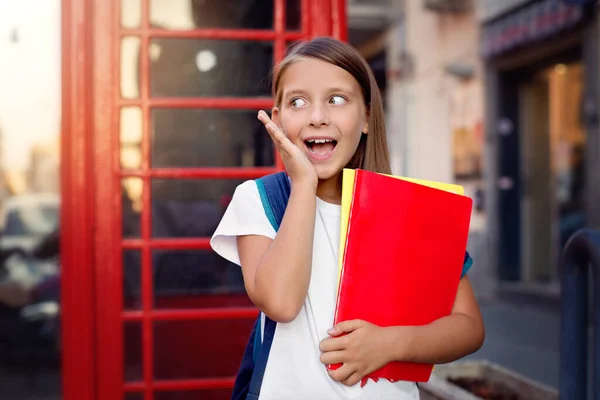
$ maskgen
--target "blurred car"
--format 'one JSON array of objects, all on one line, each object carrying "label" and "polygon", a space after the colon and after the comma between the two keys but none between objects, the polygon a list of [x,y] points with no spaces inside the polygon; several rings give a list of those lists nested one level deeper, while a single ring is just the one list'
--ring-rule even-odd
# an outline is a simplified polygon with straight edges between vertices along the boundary
[{"label": "blurred car", "polygon": [[55,194],[26,194],[12,197],[5,202],[0,218],[0,303],[15,307],[21,307],[27,305],[32,299],[32,290],[46,279],[58,276],[59,272],[59,265],[57,256],[44,259],[36,256],[35,251],[58,230],[60,210],[59,196]]},{"label": "blurred car", "polygon": [[25,194],[12,197],[6,201],[0,220],[0,250],[13,249],[20,249],[27,253],[31,252],[43,239],[58,229],[60,202],[59,195],[48,193],[42,194]]}]

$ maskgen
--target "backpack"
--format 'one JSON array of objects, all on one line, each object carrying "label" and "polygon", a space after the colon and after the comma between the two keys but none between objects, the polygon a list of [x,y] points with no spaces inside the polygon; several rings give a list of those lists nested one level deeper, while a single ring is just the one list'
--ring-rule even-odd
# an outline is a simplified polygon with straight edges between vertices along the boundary
[{"label": "backpack", "polygon": [[[235,380],[231,400],[258,400],[266,366],[277,323],[260,312],[253,327]],[[290,183],[285,170],[256,179],[257,186],[265,213],[273,228],[277,232],[283,218],[291,190]],[[465,252],[462,277],[466,274],[471,267],[473,262],[468,252]]]}]

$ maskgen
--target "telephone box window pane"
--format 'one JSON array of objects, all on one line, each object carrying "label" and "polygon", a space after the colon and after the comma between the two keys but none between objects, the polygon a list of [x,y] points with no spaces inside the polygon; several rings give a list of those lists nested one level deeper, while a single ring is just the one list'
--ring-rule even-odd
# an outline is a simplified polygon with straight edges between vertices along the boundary
[{"label": "telephone box window pane", "polygon": [[121,24],[122,28],[129,29],[135,29],[140,27],[141,23],[141,0],[121,0]]},{"label": "telephone box window pane", "polygon": [[120,112],[120,160],[122,169],[141,169],[142,157],[141,145],[142,137],[142,110],[138,107],[123,107]]},{"label": "telephone box window pane", "polygon": [[157,109],[152,112],[152,164],[153,168],[162,167],[251,167],[274,166],[275,161],[274,156],[275,152],[273,143],[263,125],[256,117],[257,110],[169,109]]},{"label": "telephone box window pane", "polygon": [[246,293],[240,266],[229,262],[211,250],[196,249],[192,250],[156,250],[152,252],[154,292],[154,307],[158,309],[191,309],[225,307],[249,307],[253,306]]},{"label": "telephone box window pane", "polygon": [[255,322],[255,318],[226,319],[179,321],[154,321],[153,328],[154,379],[159,380],[232,377],[236,375],[247,343],[250,332]]},{"label": "telephone box window pane", "polygon": [[270,95],[269,77],[273,63],[273,42],[201,39],[157,38],[151,41],[149,50],[150,64],[150,92],[153,97],[252,97]]},{"label": "telephone box window pane", "polygon": [[141,324],[138,322],[126,322],[123,326],[124,375],[125,382],[141,381],[143,376],[142,371],[142,333]]},{"label": "telephone box window pane", "polygon": [[121,184],[122,219],[122,236],[125,238],[139,238],[141,230],[141,220],[142,204],[143,182],[141,178],[133,177],[130,177],[122,179]]},{"label": "telephone box window pane", "polygon": [[123,272],[123,305],[126,310],[137,310],[141,309],[141,288],[140,284],[141,280],[141,254],[139,250],[127,250],[123,252],[122,266]]},{"label": "telephone box window pane", "polygon": [[[144,400],[144,395],[141,393],[126,393],[125,396],[125,400]],[[156,397],[155,398],[156,400]]]},{"label": "telephone box window pane", "polygon": [[301,20],[301,0],[286,0],[286,30],[291,31],[296,31],[300,30]]},{"label": "telephone box window pane", "polygon": [[150,22],[153,28],[173,30],[187,30],[213,28],[230,29],[263,29],[267,30],[273,28],[273,22],[274,0],[268,0],[150,0]]},{"label": "telephone box window pane", "polygon": [[239,179],[224,180],[220,179],[192,179],[188,180],[162,179],[153,179],[152,184],[152,236],[156,238],[211,237],[218,225],[236,187],[244,181]]},{"label": "telephone box window pane", "polygon": [[140,65],[139,63],[141,39],[135,36],[129,36],[123,38],[121,42],[120,69],[120,83],[121,97],[125,99],[136,99],[140,97],[140,92],[139,71]]}]

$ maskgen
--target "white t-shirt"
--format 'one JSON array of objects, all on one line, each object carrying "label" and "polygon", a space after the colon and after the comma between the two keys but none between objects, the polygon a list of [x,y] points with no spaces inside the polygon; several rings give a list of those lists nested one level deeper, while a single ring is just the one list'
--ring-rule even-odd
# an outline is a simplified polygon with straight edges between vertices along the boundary
[{"label": "white t-shirt", "polygon": [[[312,271],[307,297],[298,316],[290,323],[278,323],[261,387],[260,400],[337,400],[347,399],[364,400],[419,400],[418,388],[414,382],[390,382],[386,380],[370,381],[362,389],[359,383],[351,388],[331,379],[328,374],[325,365],[320,362],[319,343],[328,336],[327,331],[332,327],[336,300],[338,247],[340,236],[340,206],[324,202],[318,198],[314,237]],[[236,241],[236,235],[261,235],[274,239],[276,234],[264,211],[256,183],[250,180],[238,186],[224,215],[211,240],[211,245],[215,252],[233,263],[240,264]]]}]

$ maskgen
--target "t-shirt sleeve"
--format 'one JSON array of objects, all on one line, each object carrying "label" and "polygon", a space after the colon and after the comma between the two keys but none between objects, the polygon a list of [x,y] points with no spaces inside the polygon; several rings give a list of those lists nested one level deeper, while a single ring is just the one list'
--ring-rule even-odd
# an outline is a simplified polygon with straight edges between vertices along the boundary
[{"label": "t-shirt sleeve", "polygon": [[274,239],[276,234],[267,217],[264,210],[255,180],[250,180],[243,183],[237,187],[227,208],[220,222],[211,239],[210,244],[213,250],[218,254],[229,261],[241,266],[237,246],[236,236],[253,235],[259,235]]}]

